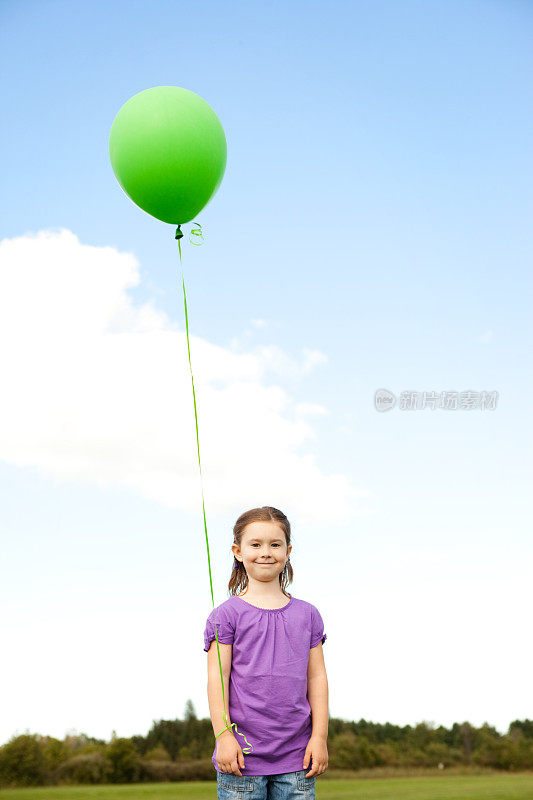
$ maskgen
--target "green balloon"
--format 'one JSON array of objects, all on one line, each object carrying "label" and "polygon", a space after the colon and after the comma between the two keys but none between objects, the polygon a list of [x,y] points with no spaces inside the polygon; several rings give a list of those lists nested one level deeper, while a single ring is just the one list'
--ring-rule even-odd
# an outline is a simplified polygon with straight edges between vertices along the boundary
[{"label": "green balloon", "polygon": [[227,152],[226,138],[220,121],[210,105],[194,92],[175,86],[158,86],[138,92],[120,108],[111,127],[109,139],[109,151],[112,168],[119,183],[131,200],[147,213],[165,222],[179,225],[191,221],[206,205],[218,189],[225,171]]}]

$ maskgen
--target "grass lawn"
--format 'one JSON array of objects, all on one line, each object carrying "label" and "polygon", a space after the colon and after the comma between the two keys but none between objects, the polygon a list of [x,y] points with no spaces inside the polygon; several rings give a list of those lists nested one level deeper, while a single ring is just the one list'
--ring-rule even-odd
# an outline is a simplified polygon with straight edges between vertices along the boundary
[{"label": "grass lawn", "polygon": [[[316,782],[316,800],[430,800],[533,800],[533,773],[516,774],[468,775],[441,775],[433,777],[357,778],[343,779],[319,777]],[[75,786],[4,789],[0,790],[1,800],[171,800],[216,800],[216,781],[93,786]]]}]

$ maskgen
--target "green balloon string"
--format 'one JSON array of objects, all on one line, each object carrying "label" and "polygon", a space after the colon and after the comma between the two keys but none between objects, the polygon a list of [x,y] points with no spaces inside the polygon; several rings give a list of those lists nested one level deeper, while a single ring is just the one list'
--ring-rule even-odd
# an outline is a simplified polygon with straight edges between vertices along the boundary
[{"label": "green balloon string", "polygon": [[[224,712],[223,717],[226,727],[220,733],[215,736],[215,740],[227,729],[234,727],[237,734],[243,737],[247,747],[242,749],[243,754],[253,751],[253,746],[247,741],[246,736],[238,731],[236,723],[230,723],[227,717],[223,674],[222,670],[215,607],[207,527],[202,475],[200,453],[197,408],[191,359],[186,294],[182,261],[181,239],[183,235],[180,224],[176,231],[175,238],[178,242],[180,265],[182,272],[182,280],[185,316],[188,356],[192,386],[196,431],[198,462],[200,475],[204,525],[208,562],[211,595],[213,607],[218,659],[222,690]],[[195,224],[199,230],[193,229],[190,233],[203,239],[201,228],[196,222]],[[191,241],[191,244],[201,244],[201,242],[197,243]]]}]

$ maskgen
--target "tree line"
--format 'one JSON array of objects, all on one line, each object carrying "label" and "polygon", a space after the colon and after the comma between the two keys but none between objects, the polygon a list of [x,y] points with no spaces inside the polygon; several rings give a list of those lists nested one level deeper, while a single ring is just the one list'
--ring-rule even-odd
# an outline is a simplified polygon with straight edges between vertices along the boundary
[{"label": "tree line", "polygon": [[[214,738],[210,719],[197,719],[193,704],[188,700],[183,719],[154,721],[147,736],[117,737],[114,731],[109,742],[82,734],[67,734],[63,740],[44,735],[27,733],[14,736],[0,748],[0,787],[78,784],[128,783],[170,781],[214,780],[216,776],[211,758],[214,750]],[[455,723],[449,728],[424,721],[413,726],[375,723],[362,719],[357,722],[330,717],[328,735],[329,771],[370,769],[380,767],[415,769],[419,768],[480,767],[511,771],[533,770],[533,720],[513,721],[504,735],[485,722],[479,729],[467,722]]]}]

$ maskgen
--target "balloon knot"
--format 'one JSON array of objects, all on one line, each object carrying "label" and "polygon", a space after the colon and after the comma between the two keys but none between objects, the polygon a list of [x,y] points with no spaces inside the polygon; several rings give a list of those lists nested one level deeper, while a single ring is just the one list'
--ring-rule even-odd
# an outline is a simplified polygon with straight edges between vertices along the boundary
[{"label": "balloon knot", "polygon": [[182,231],[181,230],[181,225],[178,225],[175,235],[175,239],[179,240],[179,239],[183,238],[184,235]]}]

